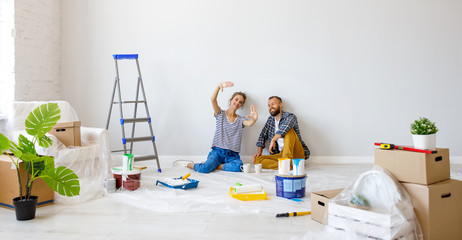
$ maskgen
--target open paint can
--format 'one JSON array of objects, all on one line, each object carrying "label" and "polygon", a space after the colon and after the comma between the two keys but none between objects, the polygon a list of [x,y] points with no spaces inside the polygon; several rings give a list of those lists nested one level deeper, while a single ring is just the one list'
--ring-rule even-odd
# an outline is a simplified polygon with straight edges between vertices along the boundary
[{"label": "open paint can", "polygon": [[278,174],[283,175],[288,175],[290,171],[290,167],[291,159],[289,158],[278,158]]},{"label": "open paint can", "polygon": [[121,188],[133,191],[139,188],[140,187],[141,175],[141,171],[136,169],[135,169],[131,171],[126,171],[116,170],[112,169],[113,177],[114,177],[116,181],[116,189],[121,189]]},{"label": "open paint can", "polygon": [[293,159],[293,175],[304,175],[305,173],[305,160],[303,159]]},{"label": "open paint can", "polygon": [[278,174],[275,176],[276,186],[276,190],[277,196],[287,198],[289,199],[294,198],[300,198],[305,197],[306,183],[306,174],[304,175],[284,175]]},{"label": "open paint can", "polygon": [[127,171],[131,171],[133,170],[134,154],[124,154],[123,157],[123,163],[122,170]]}]

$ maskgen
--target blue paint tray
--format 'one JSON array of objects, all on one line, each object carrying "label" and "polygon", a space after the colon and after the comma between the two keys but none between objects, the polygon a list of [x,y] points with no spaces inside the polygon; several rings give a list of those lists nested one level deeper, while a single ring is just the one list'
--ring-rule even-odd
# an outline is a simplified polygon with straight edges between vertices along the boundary
[{"label": "blue paint tray", "polygon": [[[156,183],[157,186],[160,182],[160,184],[170,188],[177,189],[182,189],[184,190],[193,188],[197,188],[199,181],[197,180],[191,179],[187,178],[189,179],[185,179],[190,182],[180,185],[171,185],[165,182],[157,180]],[[178,178],[173,178],[173,180],[179,180],[182,178],[180,177]]]}]

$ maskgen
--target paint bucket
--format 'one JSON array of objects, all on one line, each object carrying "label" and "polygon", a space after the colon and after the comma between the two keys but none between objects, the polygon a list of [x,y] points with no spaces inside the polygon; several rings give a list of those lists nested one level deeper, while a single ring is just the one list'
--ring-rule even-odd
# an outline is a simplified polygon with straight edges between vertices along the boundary
[{"label": "paint bucket", "polygon": [[276,190],[277,196],[287,198],[289,199],[294,198],[301,198],[305,197],[306,181],[306,174],[304,175],[282,175],[278,174],[275,176],[276,186]]},{"label": "paint bucket", "polygon": [[139,188],[140,186],[141,175],[141,171],[136,169],[135,169],[131,171],[126,171],[116,170],[112,169],[113,177],[114,177],[116,181],[116,189],[121,189],[121,188],[133,191]]}]

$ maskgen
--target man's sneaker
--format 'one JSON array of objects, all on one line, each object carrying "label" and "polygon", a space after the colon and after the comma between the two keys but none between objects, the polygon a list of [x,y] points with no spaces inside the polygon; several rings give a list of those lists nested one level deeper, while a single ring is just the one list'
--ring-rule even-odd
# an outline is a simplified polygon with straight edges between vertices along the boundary
[{"label": "man's sneaker", "polygon": [[177,160],[173,162],[172,166],[177,167],[187,167],[188,163],[190,163],[194,164],[194,162],[190,160]]}]

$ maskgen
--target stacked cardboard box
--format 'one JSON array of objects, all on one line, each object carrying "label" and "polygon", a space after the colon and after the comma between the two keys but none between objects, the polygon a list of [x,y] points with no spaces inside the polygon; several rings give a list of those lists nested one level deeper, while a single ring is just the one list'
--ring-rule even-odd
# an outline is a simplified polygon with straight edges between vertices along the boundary
[{"label": "stacked cardboard box", "polygon": [[410,195],[416,216],[420,223],[425,240],[446,239],[444,240],[460,239],[462,235],[462,181],[450,179],[449,149],[445,148],[438,148],[436,154],[428,154],[416,152],[399,150],[391,150],[375,149],[375,164],[381,166],[391,172],[401,183]]}]

